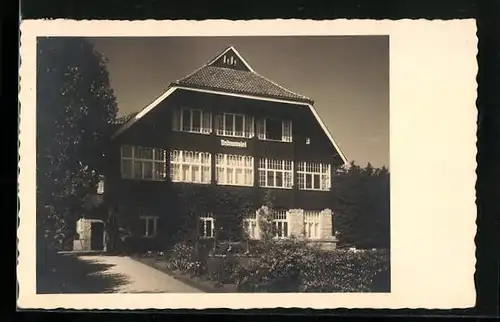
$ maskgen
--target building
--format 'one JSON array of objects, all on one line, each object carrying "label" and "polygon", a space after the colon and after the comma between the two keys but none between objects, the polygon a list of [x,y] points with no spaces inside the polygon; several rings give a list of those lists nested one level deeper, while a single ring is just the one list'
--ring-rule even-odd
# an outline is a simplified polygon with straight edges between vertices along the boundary
[{"label": "building", "polygon": [[[276,238],[285,238],[293,235],[304,236],[312,241],[335,245],[332,226],[330,184],[333,172],[348,162],[314,108],[313,100],[288,90],[255,72],[234,47],[230,46],[206,64],[185,77],[171,84],[156,100],[139,112],[122,118],[112,138],[109,173],[106,177],[106,197],[120,214],[121,226],[129,227],[133,234],[155,239],[174,233],[179,227],[171,220],[182,207],[195,215],[196,224],[191,224],[199,237],[209,239],[224,229],[225,221],[237,215],[217,204],[213,192],[256,202],[244,219],[250,239],[259,239],[259,230],[256,209],[263,200],[271,195],[275,218]],[[199,192],[182,201],[172,192],[180,188]],[[226,212],[224,219],[221,212]]]}]

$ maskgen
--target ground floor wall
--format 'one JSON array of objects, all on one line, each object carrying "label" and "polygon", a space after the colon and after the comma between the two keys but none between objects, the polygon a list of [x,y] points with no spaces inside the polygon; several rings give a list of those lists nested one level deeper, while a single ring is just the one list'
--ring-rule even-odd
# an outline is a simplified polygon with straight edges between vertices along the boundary
[{"label": "ground floor wall", "polygon": [[272,224],[276,238],[302,238],[312,244],[331,249],[336,245],[333,226],[333,212],[326,204],[324,194],[310,194],[311,200],[320,199],[324,201],[313,203],[301,203],[295,192],[272,189],[265,190],[240,187],[214,187],[210,185],[171,184],[167,186],[154,183],[141,189],[138,185],[133,186],[130,182],[116,189],[113,195],[107,198],[115,215],[117,225],[123,235],[133,236],[134,244],[144,244],[151,248],[157,248],[175,241],[184,240],[212,239],[237,241],[244,239],[259,240],[261,236],[260,214],[263,208],[272,209],[274,213]]}]

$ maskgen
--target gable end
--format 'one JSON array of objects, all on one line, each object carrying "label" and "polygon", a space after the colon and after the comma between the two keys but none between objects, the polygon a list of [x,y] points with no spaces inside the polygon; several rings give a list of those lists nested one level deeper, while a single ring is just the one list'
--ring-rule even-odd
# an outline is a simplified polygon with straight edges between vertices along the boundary
[{"label": "gable end", "polygon": [[250,66],[243,58],[234,47],[231,46],[226,49],[220,54],[210,61],[207,65],[208,66],[238,70],[249,72],[254,72]]}]

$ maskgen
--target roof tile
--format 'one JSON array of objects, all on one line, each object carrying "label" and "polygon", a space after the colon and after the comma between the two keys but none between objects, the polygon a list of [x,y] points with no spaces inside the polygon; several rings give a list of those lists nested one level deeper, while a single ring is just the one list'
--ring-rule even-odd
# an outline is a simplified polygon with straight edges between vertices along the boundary
[{"label": "roof tile", "polygon": [[265,97],[311,103],[314,101],[305,96],[293,92],[277,84],[254,72],[207,65],[173,84],[182,86],[213,90],[217,90],[241,94],[246,94]]}]

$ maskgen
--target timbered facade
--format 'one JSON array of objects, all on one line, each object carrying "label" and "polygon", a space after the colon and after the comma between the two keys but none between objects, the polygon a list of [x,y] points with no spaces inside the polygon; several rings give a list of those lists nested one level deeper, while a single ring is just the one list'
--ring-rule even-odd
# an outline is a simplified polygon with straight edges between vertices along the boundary
[{"label": "timbered facade", "polygon": [[[108,199],[119,212],[132,212],[128,226],[135,227],[135,233],[145,237],[154,237],[161,234],[162,221],[173,211],[164,184],[223,189],[257,194],[266,191],[272,194],[276,211],[274,223],[277,239],[302,234],[308,239],[334,244],[330,191],[332,174],[347,161],[315,110],[313,100],[286,89],[255,72],[233,46],[223,51],[205,65],[183,78],[170,84],[166,91],[152,103],[139,112],[122,118],[113,136],[110,158],[110,172],[106,177]],[[217,213],[208,209],[199,214],[200,238],[213,238]],[[255,213],[250,213],[245,221],[249,237],[259,239],[258,221]],[[148,210],[150,204],[160,205],[154,210]]]}]

